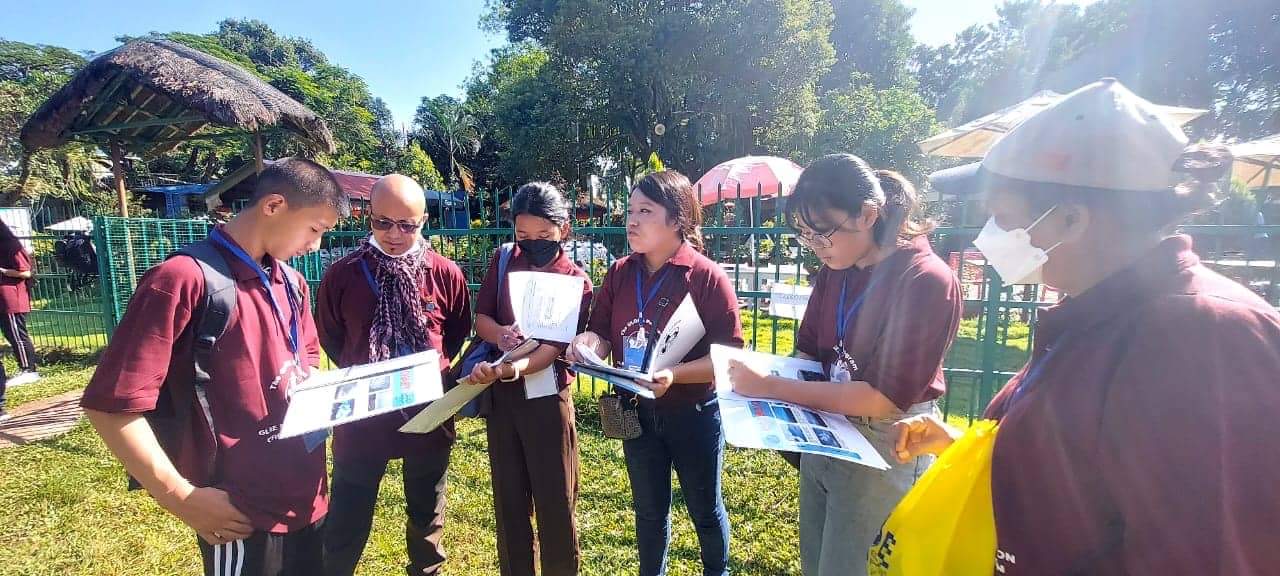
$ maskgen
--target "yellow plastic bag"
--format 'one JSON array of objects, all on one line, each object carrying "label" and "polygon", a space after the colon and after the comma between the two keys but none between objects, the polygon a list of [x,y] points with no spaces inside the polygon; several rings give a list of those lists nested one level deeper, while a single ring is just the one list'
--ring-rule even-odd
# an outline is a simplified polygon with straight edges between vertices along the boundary
[{"label": "yellow plastic bag", "polygon": [[962,437],[946,450],[905,496],[887,519],[868,554],[868,575],[873,576],[992,576],[995,564],[996,536],[990,485],[992,452],[998,426],[994,420],[977,421]]}]

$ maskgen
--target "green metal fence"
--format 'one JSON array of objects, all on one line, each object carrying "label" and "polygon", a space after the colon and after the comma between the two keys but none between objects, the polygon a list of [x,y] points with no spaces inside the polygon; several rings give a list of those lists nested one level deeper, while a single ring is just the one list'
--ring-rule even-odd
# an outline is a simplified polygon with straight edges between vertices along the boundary
[{"label": "green metal fence", "polygon": [[[1006,379],[1025,362],[1034,333],[1037,307],[1057,299],[1053,292],[1037,286],[1004,287],[970,246],[978,227],[939,227],[930,237],[936,252],[948,261],[961,279],[965,302],[964,322],[946,363],[949,391],[943,402],[944,412],[958,417],[975,418]],[[722,265],[738,289],[747,346],[777,354],[791,354],[798,322],[768,315],[769,288],[776,283],[805,284],[818,263],[795,244],[784,201],[765,191],[718,190],[715,201],[704,208],[707,254]],[[120,317],[141,274],[175,248],[206,236],[209,225],[206,221],[97,218],[95,232],[103,278],[101,285],[102,321],[109,331]],[[1280,226],[1187,226],[1186,231],[1197,237],[1197,249],[1208,264],[1249,286],[1276,305],[1280,305],[1280,277],[1276,263],[1280,258]],[[465,221],[482,225],[474,229],[432,228],[423,231],[438,252],[460,264],[474,294],[498,245],[512,239],[513,232],[503,213],[507,194],[482,194],[469,198],[465,219],[449,217],[435,206],[430,222]],[[598,285],[611,261],[628,253],[625,237],[626,193],[576,195],[576,224],[569,251]],[[328,265],[355,249],[364,235],[358,222],[347,222],[342,230],[326,234],[320,250],[291,262],[304,274],[314,291]],[[603,388],[602,383],[582,381],[580,385],[593,393]],[[954,221],[969,221],[963,213],[946,214]],[[933,206],[934,212],[945,212],[944,207]]]},{"label": "green metal fence", "polygon": [[33,309],[27,318],[27,326],[39,355],[48,357],[68,353],[89,353],[105,345],[107,330],[101,310],[100,290],[97,275],[82,274],[62,264],[55,256],[55,245],[62,237],[56,234],[36,234],[18,238],[33,255],[35,279],[27,284]]}]

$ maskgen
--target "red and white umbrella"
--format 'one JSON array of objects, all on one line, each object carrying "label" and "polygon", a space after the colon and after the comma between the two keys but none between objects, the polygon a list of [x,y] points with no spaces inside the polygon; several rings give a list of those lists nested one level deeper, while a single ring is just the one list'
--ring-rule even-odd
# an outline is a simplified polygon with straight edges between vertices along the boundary
[{"label": "red and white umbrella", "polygon": [[746,156],[720,163],[711,169],[696,182],[695,189],[699,190],[700,201],[703,206],[714,204],[722,200],[735,200],[740,198],[784,196],[792,193],[803,167],[787,159],[773,156]]}]

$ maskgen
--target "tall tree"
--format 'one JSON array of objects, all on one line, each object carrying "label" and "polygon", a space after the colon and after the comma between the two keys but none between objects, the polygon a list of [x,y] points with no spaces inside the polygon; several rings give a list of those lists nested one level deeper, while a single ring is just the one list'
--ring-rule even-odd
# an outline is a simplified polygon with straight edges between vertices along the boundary
[{"label": "tall tree", "polygon": [[848,86],[856,73],[860,74],[874,85],[883,88],[894,86],[909,80],[908,65],[916,43],[910,29],[910,20],[915,11],[903,5],[901,0],[833,0],[834,18],[831,41],[835,50],[835,63],[823,78],[822,87],[825,91]]},{"label": "tall tree", "polygon": [[[833,60],[830,42],[831,10],[829,2],[804,0],[719,0],[695,3],[617,2],[601,0],[498,0],[492,3],[491,22],[503,26],[513,43],[531,39],[547,49],[561,70],[574,70],[589,80],[609,107],[608,123],[623,136],[634,157],[647,158],[655,151],[667,165],[695,175],[725,158],[773,149],[800,149],[806,146],[817,123],[816,85]],[[779,114],[785,112],[791,120],[778,123]]]},{"label": "tall tree", "polygon": [[463,104],[455,98],[445,95],[441,95],[434,98],[423,98],[415,116],[415,129],[417,136],[447,159],[447,176],[450,186],[471,190],[474,184],[470,170],[462,161],[475,154],[479,150],[480,140],[476,118],[470,114]]}]

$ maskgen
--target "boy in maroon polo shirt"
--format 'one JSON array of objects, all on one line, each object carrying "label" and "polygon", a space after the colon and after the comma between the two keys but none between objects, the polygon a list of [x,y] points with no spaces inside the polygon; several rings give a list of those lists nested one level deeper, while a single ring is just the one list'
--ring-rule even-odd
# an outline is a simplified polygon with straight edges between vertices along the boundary
[{"label": "boy in maroon polo shirt", "polygon": [[[372,235],[362,247],[329,267],[318,291],[317,320],[322,347],[339,366],[346,367],[433,349],[440,352],[442,371],[446,371],[471,330],[470,298],[464,275],[455,263],[432,250],[421,234],[426,208],[423,188],[406,176],[390,175],[378,180],[370,193]],[[405,531],[410,574],[435,575],[445,560],[442,542],[445,502],[445,477],[455,436],[452,420],[429,434],[405,434],[398,429],[423,409],[418,406],[347,424],[334,429],[334,465],[330,510],[324,537],[325,575],[353,575],[370,533],[379,486],[390,459],[402,459],[406,517]]]},{"label": "boy in maroon polo shirt", "polygon": [[[144,414],[156,409],[171,387],[191,383],[194,331],[205,294],[204,275],[193,257],[173,257],[149,270],[142,279],[81,401],[89,420],[131,476],[165,508],[198,533],[205,575],[308,575],[318,573],[322,556],[320,531],[327,508],[324,446],[302,438],[278,439],[278,429],[287,408],[289,389],[319,363],[319,348],[305,280],[280,261],[318,249],[322,234],[350,211],[347,198],[327,168],[305,159],[286,159],[269,166],[259,177],[252,205],[212,233],[209,241],[225,257],[235,281],[236,307],[211,353],[208,383],[199,403],[191,401],[187,428],[181,437],[178,462],[171,460]],[[197,462],[212,452],[216,463],[211,474],[204,474]]]}]

